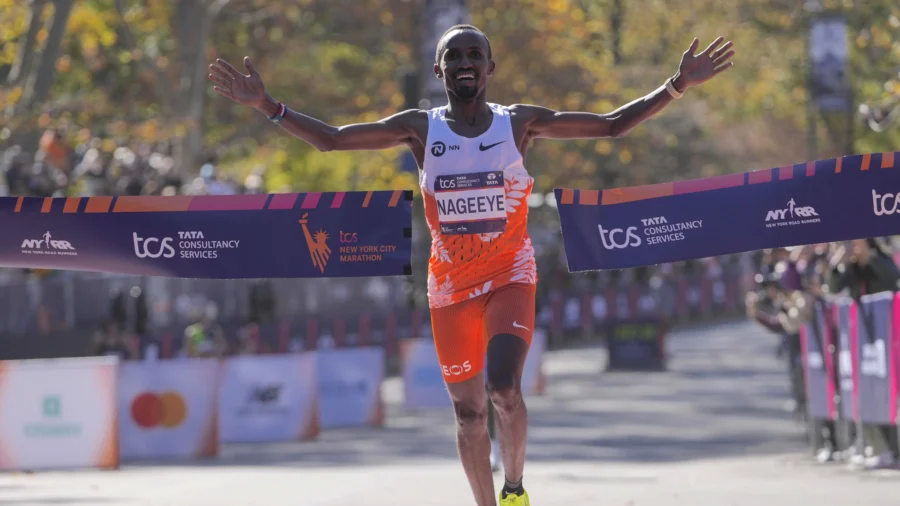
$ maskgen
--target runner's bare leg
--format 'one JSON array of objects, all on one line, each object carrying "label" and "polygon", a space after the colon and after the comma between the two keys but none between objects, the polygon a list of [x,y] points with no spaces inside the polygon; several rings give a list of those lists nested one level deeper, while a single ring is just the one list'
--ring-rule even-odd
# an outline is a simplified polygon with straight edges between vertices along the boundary
[{"label": "runner's bare leg", "polygon": [[487,428],[487,411],[484,372],[460,383],[448,383],[447,387],[453,404],[457,425],[457,445],[461,462],[475,497],[477,506],[496,506],[496,500],[490,461],[491,444]]}]

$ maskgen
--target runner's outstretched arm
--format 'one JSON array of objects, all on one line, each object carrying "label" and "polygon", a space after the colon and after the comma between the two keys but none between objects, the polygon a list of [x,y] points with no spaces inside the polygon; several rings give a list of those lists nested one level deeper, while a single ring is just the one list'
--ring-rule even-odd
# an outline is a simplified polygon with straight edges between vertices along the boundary
[{"label": "runner's outstretched arm", "polygon": [[[417,119],[427,121],[424,111],[413,109],[402,112],[376,122],[355,124],[338,127],[332,126],[318,119],[287,109],[279,125],[294,136],[304,140],[320,151],[351,150],[371,150],[386,149],[411,143],[416,135],[410,125]],[[260,74],[254,68],[248,56],[243,61],[250,75],[245,75],[223,59],[217,59],[216,63],[209,66],[210,72],[209,79],[216,84],[214,91],[240,104],[251,106],[271,118],[281,111],[281,105],[266,93]]]},{"label": "runner's outstretched arm", "polygon": [[[532,138],[542,138],[563,139],[621,137],[638,125],[656,114],[675,98],[664,85],[655,91],[608,114],[598,114],[586,112],[559,112],[543,107],[528,105],[518,105],[513,108],[516,115],[521,114],[528,129],[528,136]],[[676,94],[684,93],[689,87],[699,85],[733,66],[729,60],[734,54],[731,41],[719,48],[724,38],[719,36],[705,51],[695,55],[700,40],[695,38],[691,46],[683,55],[679,70],[672,81]]]}]

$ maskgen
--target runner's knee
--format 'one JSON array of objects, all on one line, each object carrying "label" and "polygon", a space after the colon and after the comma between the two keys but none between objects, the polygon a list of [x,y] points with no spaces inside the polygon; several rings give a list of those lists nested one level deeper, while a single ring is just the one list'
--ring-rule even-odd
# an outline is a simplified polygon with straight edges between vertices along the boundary
[{"label": "runner's knee", "polygon": [[453,400],[453,406],[459,430],[464,433],[474,432],[486,430],[487,424],[487,407],[485,402],[478,403],[471,400]]},{"label": "runner's knee", "polygon": [[[514,409],[522,400],[520,375],[522,369],[520,358],[508,348],[496,347],[492,351],[489,347],[489,355],[487,371],[487,389],[493,404],[498,411],[503,412]],[[494,339],[501,338],[506,336],[498,336]],[[516,336],[508,336],[514,338]]]},{"label": "runner's knee", "polygon": [[520,378],[528,350],[528,345],[518,336],[507,334],[501,334],[493,337],[488,345],[487,356],[487,385],[493,401],[501,405],[505,397],[515,401],[515,395],[520,389]]}]

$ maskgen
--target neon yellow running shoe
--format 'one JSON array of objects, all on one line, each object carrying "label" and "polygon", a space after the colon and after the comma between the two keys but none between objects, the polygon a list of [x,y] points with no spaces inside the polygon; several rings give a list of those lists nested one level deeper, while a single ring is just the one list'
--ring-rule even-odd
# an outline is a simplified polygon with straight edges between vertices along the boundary
[{"label": "neon yellow running shoe", "polygon": [[523,491],[523,495],[521,496],[514,494],[507,495],[504,499],[502,491],[501,491],[499,499],[499,506],[530,506],[529,495],[528,497],[527,491]]}]

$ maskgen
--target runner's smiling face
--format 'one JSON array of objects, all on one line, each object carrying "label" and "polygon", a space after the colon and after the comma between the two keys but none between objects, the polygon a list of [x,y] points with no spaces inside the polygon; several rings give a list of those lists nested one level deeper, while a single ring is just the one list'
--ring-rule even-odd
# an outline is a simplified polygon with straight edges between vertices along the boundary
[{"label": "runner's smiling face", "polygon": [[478,32],[471,30],[457,30],[448,34],[445,38],[446,47],[440,56],[440,60],[435,66],[435,72],[443,81],[448,92],[460,99],[469,100],[474,98],[485,89],[488,77],[493,73],[494,63],[490,58],[487,40]]}]

